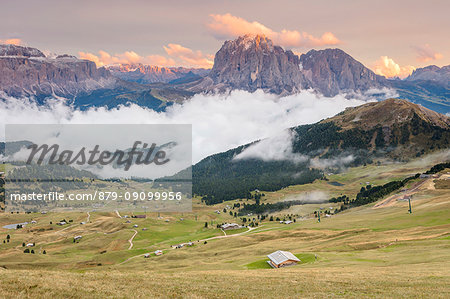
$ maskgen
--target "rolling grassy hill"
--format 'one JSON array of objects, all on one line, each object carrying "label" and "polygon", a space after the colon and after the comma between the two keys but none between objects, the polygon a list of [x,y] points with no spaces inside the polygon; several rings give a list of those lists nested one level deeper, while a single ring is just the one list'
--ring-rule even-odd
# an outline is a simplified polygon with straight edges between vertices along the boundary
[{"label": "rolling grassy hill", "polygon": [[[23,297],[61,296],[78,297],[201,297],[239,298],[252,296],[281,297],[367,296],[386,297],[426,296],[431,293],[438,297],[448,297],[450,278],[449,246],[450,238],[450,200],[446,182],[450,177],[446,168],[435,178],[417,179],[421,184],[412,197],[413,213],[409,215],[407,201],[396,201],[387,207],[375,208],[375,203],[347,210],[317,222],[311,212],[329,208],[332,203],[313,203],[274,213],[281,218],[296,214],[297,222],[289,225],[265,219],[254,229],[226,236],[215,225],[225,222],[241,223],[242,219],[229,215],[230,206],[235,203],[246,203],[245,198],[210,206],[201,203],[200,198],[195,199],[192,213],[148,214],[148,219],[120,218],[117,213],[5,214],[0,215],[0,271],[2,276],[0,296],[8,297],[18,291]],[[333,196],[343,193],[355,195],[361,185],[370,182],[376,185],[425,171],[438,162],[448,160],[448,151],[405,163],[359,166],[338,174],[327,174],[328,180],[288,187],[278,191],[266,193],[262,200],[266,202],[276,202],[310,194],[317,191]],[[266,255],[276,250],[288,250],[300,257],[302,264],[284,269],[266,269]],[[18,230],[3,229],[4,224],[38,221]],[[35,254],[23,254],[22,242],[36,242]],[[142,254],[162,249],[165,254],[145,259]],[[170,246],[192,240],[195,246],[174,249]],[[61,227],[54,224],[62,218],[73,220],[69,225]],[[84,235],[78,243],[72,242],[75,235]],[[8,233],[11,241],[2,244]]]}]

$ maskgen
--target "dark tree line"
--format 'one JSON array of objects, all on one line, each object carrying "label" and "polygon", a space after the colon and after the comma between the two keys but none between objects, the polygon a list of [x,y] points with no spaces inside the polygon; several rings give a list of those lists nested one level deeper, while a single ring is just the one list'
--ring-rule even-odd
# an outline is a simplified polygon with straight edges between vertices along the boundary
[{"label": "dark tree line", "polygon": [[244,203],[238,213],[239,216],[246,215],[250,213],[258,214],[259,215],[276,212],[284,210],[296,205],[302,205],[306,203],[305,201],[299,200],[294,200],[292,201],[288,201],[273,203],[260,203],[258,202],[254,204],[246,204]]},{"label": "dark tree line", "polygon": [[385,184],[381,186],[376,186],[369,188],[362,187],[360,191],[356,196],[355,200],[350,203],[354,206],[359,206],[374,202],[393,192],[394,191],[399,189],[405,186],[407,182],[418,177],[417,174],[416,176],[412,176],[400,181],[393,181]]},{"label": "dark tree line", "polygon": [[450,168],[450,162],[445,162],[447,163],[441,163],[434,166],[429,170],[426,172],[424,173],[427,174],[434,174],[439,172],[447,168]]},{"label": "dark tree line", "polygon": [[333,203],[341,202],[348,203],[350,202],[350,198],[346,195],[341,195],[343,196],[335,197],[331,198],[329,201]]},{"label": "dark tree line", "polygon": [[[336,198],[334,197],[329,200],[331,202],[340,202],[344,203],[341,207],[337,212],[344,210],[351,207],[359,206],[374,202],[405,186],[411,180],[419,178],[421,174],[417,173],[416,175],[408,177],[402,180],[392,181],[380,186],[373,186],[369,185],[361,188],[354,200],[350,200],[348,196],[344,195]],[[423,174],[434,174],[439,172],[447,168],[450,168],[450,162],[446,162],[435,165],[429,170]]]}]

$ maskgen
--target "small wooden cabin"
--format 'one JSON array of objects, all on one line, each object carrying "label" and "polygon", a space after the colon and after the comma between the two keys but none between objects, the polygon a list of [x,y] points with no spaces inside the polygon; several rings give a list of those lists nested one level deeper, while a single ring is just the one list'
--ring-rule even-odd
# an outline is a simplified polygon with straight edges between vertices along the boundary
[{"label": "small wooden cabin", "polygon": [[228,230],[237,229],[241,228],[241,226],[235,223],[226,223],[222,225],[221,224],[221,229],[224,230]]},{"label": "small wooden cabin", "polygon": [[272,268],[277,268],[289,266],[297,264],[297,263],[301,261],[294,255],[290,252],[278,250],[278,251],[272,253],[268,255],[269,261],[267,261]]}]

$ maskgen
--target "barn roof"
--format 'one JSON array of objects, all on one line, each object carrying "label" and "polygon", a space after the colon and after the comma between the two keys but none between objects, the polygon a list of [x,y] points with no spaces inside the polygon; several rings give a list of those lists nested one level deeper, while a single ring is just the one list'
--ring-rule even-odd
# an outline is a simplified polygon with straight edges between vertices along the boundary
[{"label": "barn roof", "polygon": [[278,251],[272,253],[268,255],[268,257],[273,263],[277,264],[277,265],[286,261],[291,260],[299,262],[300,260],[294,255],[290,252],[278,250]]},{"label": "barn roof", "polygon": [[222,225],[221,228],[235,227],[240,225],[237,225],[239,224],[234,223],[226,223]]}]

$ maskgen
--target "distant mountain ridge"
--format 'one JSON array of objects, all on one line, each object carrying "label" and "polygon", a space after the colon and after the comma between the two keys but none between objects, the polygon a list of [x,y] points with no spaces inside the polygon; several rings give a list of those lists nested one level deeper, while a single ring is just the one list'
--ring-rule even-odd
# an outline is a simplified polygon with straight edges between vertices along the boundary
[{"label": "distant mountain ridge", "polygon": [[363,92],[373,88],[381,88],[385,86],[387,80],[383,77],[376,74],[342,50],[338,49],[325,49],[323,50],[312,50],[300,56],[301,71],[311,84],[312,88],[320,92],[326,96],[334,96],[343,92]]},{"label": "distant mountain ridge", "polygon": [[46,57],[42,52],[35,48],[12,45],[0,45],[0,99],[6,96],[17,98],[30,97],[42,103],[48,98],[62,97],[68,99],[69,103],[80,109],[85,109],[102,106],[111,108],[132,103],[158,111],[164,110],[169,105],[176,101],[180,101],[193,96],[192,92],[165,86],[149,86],[122,80],[111,75],[110,71],[103,67],[97,68],[94,62],[77,58],[70,55],[60,55],[53,57]]},{"label": "distant mountain ridge", "polygon": [[55,58],[47,58],[42,52],[37,49],[26,47],[10,45],[0,45],[0,89],[12,96],[19,97],[32,95],[36,96],[52,94],[58,96],[73,96],[79,93],[93,90],[101,88],[109,88],[115,85],[117,81],[106,69],[102,68],[97,69],[95,63],[87,60],[81,60],[69,55],[62,55]]},{"label": "distant mountain ridge", "polygon": [[139,64],[124,64],[105,66],[112,74],[114,76],[123,80],[145,84],[161,82],[164,83],[169,83],[174,80],[182,79],[188,76],[196,75],[196,80],[208,74],[210,70],[202,68],[167,67],[162,67],[137,63]]},{"label": "distant mountain ridge", "polygon": [[93,62],[66,55],[47,57],[38,49],[12,45],[0,45],[0,92],[12,97],[34,97],[40,104],[48,97],[65,97],[77,108],[84,109],[91,107],[105,106],[111,108],[132,103],[159,111],[175,102],[182,102],[197,93],[222,92],[235,89],[245,90],[252,92],[259,89],[280,95],[294,94],[302,90],[309,89],[329,97],[344,93],[348,97],[369,95],[378,99],[385,99],[386,92],[393,94],[397,93],[399,98],[405,98],[413,102],[442,113],[450,113],[450,93],[449,66],[442,67],[432,66],[418,69],[405,80],[389,80],[374,73],[342,50],[336,49],[312,50],[299,56],[274,44],[270,39],[262,35],[246,35],[230,41],[226,41],[216,55],[212,69],[168,68],[138,64],[120,65],[97,68]]},{"label": "distant mountain ridge", "polygon": [[448,76],[448,67],[439,68],[431,67],[416,70],[407,80],[389,80],[382,76],[377,75],[344,51],[337,49],[311,50],[305,54],[298,56],[291,52],[273,44],[271,40],[263,35],[245,35],[231,41],[226,41],[215,56],[213,68],[207,76],[194,82],[189,82],[179,87],[194,92],[213,92],[240,89],[252,92],[258,89],[282,95],[292,94],[304,89],[312,89],[328,97],[343,93],[349,96],[356,94],[375,93],[379,91],[388,90],[399,93],[399,97],[408,99],[437,111],[445,113],[450,112],[450,90]]},{"label": "distant mountain ridge", "polygon": [[438,82],[446,86],[450,86],[450,65],[445,66],[441,67],[441,68],[435,65],[431,65],[426,67],[414,70],[412,74],[405,79],[407,81],[416,81],[420,80],[425,81],[431,81]]},{"label": "distant mountain ridge", "polygon": [[22,57],[38,57],[45,58],[45,55],[39,50],[35,48],[20,46],[9,44],[0,44],[0,56],[3,57],[12,56],[17,57],[15,56]]}]

